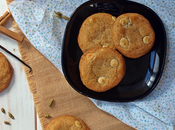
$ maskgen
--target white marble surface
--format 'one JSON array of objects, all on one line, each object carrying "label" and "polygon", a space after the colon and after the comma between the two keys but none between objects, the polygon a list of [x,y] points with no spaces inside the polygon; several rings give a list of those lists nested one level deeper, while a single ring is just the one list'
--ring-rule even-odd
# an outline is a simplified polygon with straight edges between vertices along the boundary
[{"label": "white marble surface", "polygon": [[[26,77],[23,66],[20,62],[13,57],[7,53],[0,49],[0,53],[1,51],[7,58],[12,65],[13,67],[14,72],[13,77],[9,86],[6,90],[0,93],[0,108],[4,108],[6,110],[6,114],[3,114],[0,110],[0,130],[40,130],[42,129],[39,121],[36,114],[33,100],[32,95],[29,89],[28,83]],[[21,57],[18,48],[17,42],[10,38],[0,33],[0,45],[4,46],[6,48],[14,54],[20,58]],[[2,16],[8,9],[7,7],[6,0],[1,0],[0,5],[0,16]],[[11,19],[3,26],[5,27],[12,30],[12,21]],[[10,112],[14,115],[15,119],[13,120],[8,116],[8,112]],[[8,125],[4,124],[4,121],[9,121],[12,125]]]}]

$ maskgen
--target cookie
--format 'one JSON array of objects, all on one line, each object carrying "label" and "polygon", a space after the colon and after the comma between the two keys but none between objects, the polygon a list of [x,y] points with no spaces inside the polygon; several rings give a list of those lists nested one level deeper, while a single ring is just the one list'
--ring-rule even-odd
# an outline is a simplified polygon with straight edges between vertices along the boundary
[{"label": "cookie", "polygon": [[78,44],[83,53],[89,49],[93,48],[94,47],[108,47],[114,49],[115,49],[115,46],[112,39],[112,29],[115,19],[115,17],[110,14],[106,13],[97,13],[88,17],[83,23],[79,31],[78,38]]},{"label": "cookie", "polygon": [[76,117],[69,115],[64,115],[62,116],[52,120],[48,125],[46,129],[47,130],[90,130],[82,120]]},{"label": "cookie", "polygon": [[117,51],[106,47],[102,48],[103,47],[99,47],[88,50],[84,53],[80,59],[79,65],[80,77],[82,82],[85,86],[91,90],[98,92],[104,92],[118,85],[123,78],[125,74],[126,69],[125,60],[121,54]]},{"label": "cookie", "polygon": [[131,58],[138,58],[144,55],[149,52],[152,48],[154,44],[155,40],[155,33],[149,21],[143,16],[137,13],[126,13],[117,17],[114,24],[112,32],[113,41],[115,45],[117,50],[123,54],[125,56]]},{"label": "cookie", "polygon": [[0,92],[4,91],[9,85],[12,78],[13,72],[12,66],[11,65],[8,61],[6,57],[0,52]]}]

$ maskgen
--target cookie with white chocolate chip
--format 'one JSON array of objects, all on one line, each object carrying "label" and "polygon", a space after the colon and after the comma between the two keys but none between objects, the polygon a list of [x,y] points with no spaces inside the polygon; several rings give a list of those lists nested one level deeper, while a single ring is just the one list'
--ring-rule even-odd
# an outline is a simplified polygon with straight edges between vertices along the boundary
[{"label": "cookie with white chocolate chip", "polygon": [[83,53],[89,49],[93,48],[94,47],[108,47],[114,49],[115,49],[115,45],[113,44],[112,35],[112,29],[115,19],[115,17],[110,14],[106,13],[98,13],[94,14],[85,19],[85,20],[81,26],[80,31],[79,29],[78,42],[79,46]]},{"label": "cookie with white chocolate chip", "polygon": [[82,56],[80,60],[79,65],[80,77],[82,82],[85,86],[91,90],[98,92],[104,92],[118,85],[123,78],[125,74],[126,70],[125,60],[123,56],[117,51],[116,50],[105,47],[96,47],[98,48],[93,48],[85,52]]},{"label": "cookie with white chocolate chip", "polygon": [[9,85],[11,81],[13,73],[13,69],[11,65],[3,53],[0,52],[0,92],[4,91]]},{"label": "cookie with white chocolate chip", "polygon": [[155,40],[155,33],[150,23],[145,17],[140,14],[136,13],[126,13],[117,17],[114,24],[112,32],[113,41],[115,45],[117,50],[123,54],[125,56],[131,58],[138,58],[144,55],[149,52],[152,48],[154,44]]},{"label": "cookie with white chocolate chip", "polygon": [[46,129],[47,130],[90,130],[84,122],[80,119],[74,116],[68,115],[64,115],[60,117],[54,119],[50,122],[49,123]]}]

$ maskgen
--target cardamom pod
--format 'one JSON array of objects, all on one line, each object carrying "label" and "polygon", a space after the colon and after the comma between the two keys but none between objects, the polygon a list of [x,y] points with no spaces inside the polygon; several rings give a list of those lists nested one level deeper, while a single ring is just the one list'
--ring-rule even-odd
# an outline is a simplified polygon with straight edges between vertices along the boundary
[{"label": "cardamom pod", "polygon": [[51,99],[49,102],[48,106],[50,107],[52,104],[54,100],[55,99]]},{"label": "cardamom pod", "polygon": [[1,108],[1,110],[5,115],[5,109],[3,108]]},{"label": "cardamom pod", "polygon": [[69,17],[68,17],[64,15],[61,14],[63,13],[57,12],[54,11],[56,15],[56,17],[60,18],[60,19],[64,18],[65,20],[69,20]]},{"label": "cardamom pod", "polygon": [[60,18],[61,20],[62,18],[62,16],[57,14],[56,13],[56,17]]},{"label": "cardamom pod", "polygon": [[52,117],[48,114],[46,114],[45,117],[47,118]]},{"label": "cardamom pod", "polygon": [[9,111],[8,113],[9,117],[12,119],[14,119],[14,117]]},{"label": "cardamom pod", "polygon": [[62,14],[60,12],[56,12],[54,11],[56,15],[56,17],[60,18],[61,20],[62,18]]},{"label": "cardamom pod", "polygon": [[59,12],[55,12],[54,10],[55,14],[61,15],[63,14]]},{"label": "cardamom pod", "polygon": [[10,125],[10,122],[6,121],[4,121],[5,124]]},{"label": "cardamom pod", "polygon": [[62,15],[62,18],[66,19],[64,20],[69,20],[69,17]]}]

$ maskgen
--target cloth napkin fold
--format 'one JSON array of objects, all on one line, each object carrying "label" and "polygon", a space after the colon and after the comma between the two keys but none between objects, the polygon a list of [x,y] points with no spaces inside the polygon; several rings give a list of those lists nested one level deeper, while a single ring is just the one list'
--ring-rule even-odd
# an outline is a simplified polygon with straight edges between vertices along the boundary
[{"label": "cloth napkin fold", "polygon": [[[166,29],[167,33],[168,42],[166,63],[162,77],[159,83],[153,92],[146,97],[140,100],[132,102],[126,103],[121,103],[102,101],[94,99],[90,99],[95,103],[95,105],[99,108],[113,115],[119,119],[123,122],[137,129],[142,130],[142,129],[149,130],[155,129],[158,130],[173,130],[175,126],[175,59],[175,13],[175,2],[172,0],[132,0],[145,5],[149,7],[157,13],[162,20]],[[37,49],[49,60],[62,72],[61,63],[61,47],[63,36],[67,21],[63,19],[58,19],[54,13],[54,11],[58,11],[62,13],[67,16],[70,16],[72,13],[78,6],[87,1],[88,0],[36,0],[30,1],[18,0],[13,2],[8,6],[15,20],[22,31],[26,36],[35,48]]]}]

